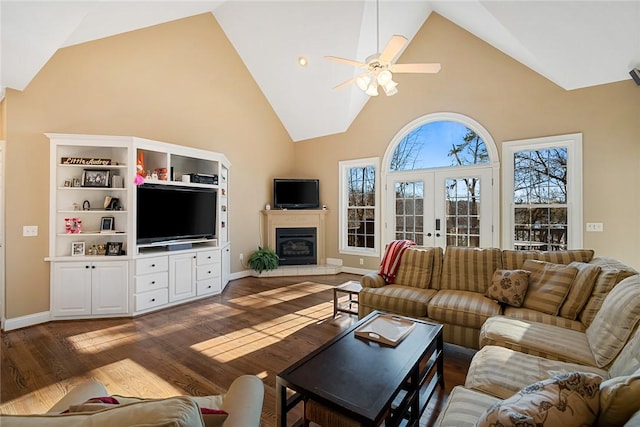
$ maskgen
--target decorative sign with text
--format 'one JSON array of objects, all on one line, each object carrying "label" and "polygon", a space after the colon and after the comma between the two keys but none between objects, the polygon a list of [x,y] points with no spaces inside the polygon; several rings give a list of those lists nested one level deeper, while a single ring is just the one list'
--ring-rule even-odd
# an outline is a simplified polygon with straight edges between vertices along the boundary
[{"label": "decorative sign with text", "polygon": [[99,166],[112,165],[113,164],[111,159],[91,158],[66,157],[65,157],[61,157],[61,165],[78,165],[95,166]]}]

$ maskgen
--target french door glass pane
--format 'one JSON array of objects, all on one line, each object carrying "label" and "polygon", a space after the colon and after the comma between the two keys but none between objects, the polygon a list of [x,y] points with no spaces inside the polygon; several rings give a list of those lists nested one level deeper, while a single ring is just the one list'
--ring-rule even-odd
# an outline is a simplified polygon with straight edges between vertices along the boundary
[{"label": "french door glass pane", "polygon": [[418,245],[424,245],[423,235],[424,216],[424,183],[421,181],[413,182],[399,182],[395,184],[395,201],[396,209],[395,226],[395,239],[405,239],[414,241]]},{"label": "french door glass pane", "polygon": [[445,184],[446,243],[448,246],[480,247],[480,179],[477,177],[466,177],[464,178],[446,179]]}]

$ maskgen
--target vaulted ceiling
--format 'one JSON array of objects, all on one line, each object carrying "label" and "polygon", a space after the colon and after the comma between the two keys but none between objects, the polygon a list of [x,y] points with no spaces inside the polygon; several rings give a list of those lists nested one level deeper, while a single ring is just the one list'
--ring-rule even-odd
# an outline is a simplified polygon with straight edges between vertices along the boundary
[{"label": "vaulted ceiling", "polygon": [[[0,4],[0,89],[3,97],[5,88],[23,90],[59,48],[202,13],[212,13],[215,17],[294,141],[298,141],[345,131],[369,99],[354,85],[340,91],[332,91],[332,87],[355,76],[357,69],[323,60],[325,54],[361,61],[384,46],[393,34],[402,34],[411,40],[432,12],[436,12],[567,90],[571,90],[629,79],[629,70],[640,65],[640,0],[614,1],[548,1],[530,0],[492,1],[478,0],[462,1],[380,0],[378,6],[374,0],[190,1],[21,1],[3,0]],[[308,59],[308,65],[302,68],[297,62],[300,55]],[[438,62],[426,54],[423,62]],[[379,7],[379,39],[376,15]]]}]

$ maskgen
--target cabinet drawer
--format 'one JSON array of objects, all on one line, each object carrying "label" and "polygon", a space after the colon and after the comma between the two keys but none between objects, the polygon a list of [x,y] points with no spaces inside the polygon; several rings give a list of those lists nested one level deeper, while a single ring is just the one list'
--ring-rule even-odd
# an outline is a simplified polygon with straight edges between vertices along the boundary
[{"label": "cabinet drawer", "polygon": [[220,264],[212,264],[210,265],[197,266],[197,270],[196,279],[199,280],[207,279],[215,277],[219,277],[221,274],[221,268]]},{"label": "cabinet drawer", "polygon": [[220,263],[220,250],[206,250],[208,251],[197,252],[197,265],[203,265],[207,264]]},{"label": "cabinet drawer", "polygon": [[168,276],[167,272],[160,272],[138,276],[135,277],[135,293],[140,293],[150,291],[155,289],[166,288],[168,285]]},{"label": "cabinet drawer", "polygon": [[164,271],[168,270],[168,256],[162,256],[160,257],[145,258],[136,260],[136,275],[140,275],[158,272]]},{"label": "cabinet drawer", "polygon": [[135,295],[135,310],[140,311],[155,307],[164,305],[168,303],[168,289],[165,288],[147,292],[141,294]]},{"label": "cabinet drawer", "polygon": [[217,293],[221,291],[221,279],[219,276],[210,279],[202,280],[197,281],[197,295],[199,296],[208,294]]}]

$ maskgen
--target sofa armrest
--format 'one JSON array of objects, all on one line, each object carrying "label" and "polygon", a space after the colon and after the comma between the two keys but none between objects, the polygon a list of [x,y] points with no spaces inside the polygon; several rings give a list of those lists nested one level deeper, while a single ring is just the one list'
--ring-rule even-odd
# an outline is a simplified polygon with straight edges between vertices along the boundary
[{"label": "sofa armrest", "polygon": [[91,378],[79,384],[72,389],[55,404],[51,407],[47,413],[60,413],[68,409],[72,405],[80,404],[92,398],[110,396],[104,385],[95,379]]},{"label": "sofa armrest", "polygon": [[258,427],[260,424],[264,395],[264,384],[256,375],[242,375],[234,380],[224,398],[222,405],[220,409],[226,411],[229,415],[224,424],[225,427]]},{"label": "sofa armrest", "polygon": [[386,284],[384,278],[376,272],[372,272],[365,275],[361,277],[361,283],[363,287],[374,288],[378,288],[382,287]]}]

